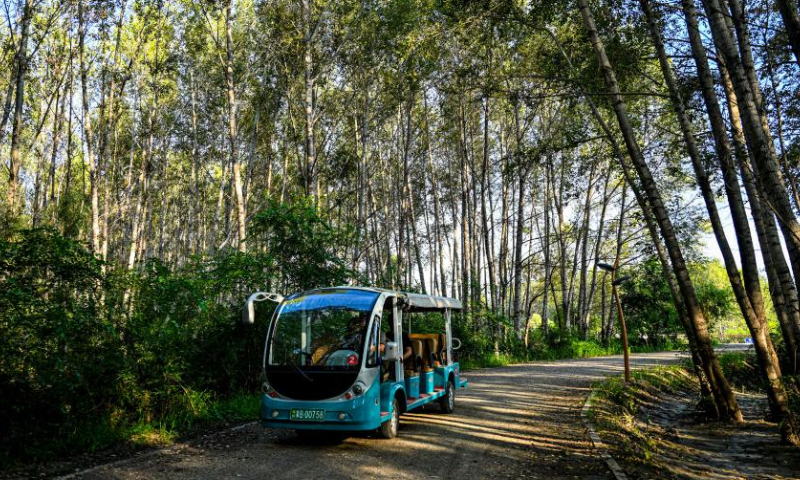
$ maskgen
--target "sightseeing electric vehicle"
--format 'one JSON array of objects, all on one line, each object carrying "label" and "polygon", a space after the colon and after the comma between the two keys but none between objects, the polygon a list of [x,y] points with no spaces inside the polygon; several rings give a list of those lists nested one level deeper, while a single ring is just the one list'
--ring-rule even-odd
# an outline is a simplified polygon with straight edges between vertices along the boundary
[{"label": "sightseeing electric vehicle", "polygon": [[301,433],[308,431],[364,431],[377,430],[385,439],[397,436],[400,415],[436,401],[444,414],[454,411],[456,390],[468,385],[452,355],[462,342],[452,336],[451,312],[462,309],[460,301],[450,298],[370,288],[345,286],[306,291],[284,298],[279,295],[259,292],[251,295],[243,312],[243,322],[253,323],[255,314],[254,302],[269,300],[279,302],[269,325],[263,361],[264,379],[260,416],[264,427],[294,429]]}]

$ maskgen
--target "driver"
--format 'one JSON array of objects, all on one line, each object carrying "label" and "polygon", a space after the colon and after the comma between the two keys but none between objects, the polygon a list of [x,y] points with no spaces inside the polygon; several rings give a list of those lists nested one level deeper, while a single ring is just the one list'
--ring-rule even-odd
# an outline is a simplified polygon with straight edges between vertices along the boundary
[{"label": "driver", "polygon": [[361,344],[366,326],[368,317],[364,315],[362,315],[353,318],[348,324],[340,340],[340,345],[343,347],[347,347],[353,349],[357,349]]}]

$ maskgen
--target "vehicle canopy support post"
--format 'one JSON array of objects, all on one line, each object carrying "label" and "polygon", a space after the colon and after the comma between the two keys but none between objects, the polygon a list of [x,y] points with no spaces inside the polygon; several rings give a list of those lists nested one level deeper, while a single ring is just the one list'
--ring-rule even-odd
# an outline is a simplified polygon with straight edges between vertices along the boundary
[{"label": "vehicle canopy support post", "polygon": [[446,339],[446,343],[447,365],[453,365],[452,346],[452,337],[451,314],[451,309],[445,309],[444,315],[445,319]]},{"label": "vehicle canopy support post", "polygon": [[[309,317],[310,313],[308,312],[303,312],[302,316],[301,347],[301,352],[311,355],[311,348],[310,342],[311,338],[311,322]],[[303,362],[308,361],[308,356],[304,356]]]},{"label": "vehicle canopy support post", "polygon": [[404,367],[402,361],[402,352],[404,352],[405,346],[402,341],[402,310],[398,305],[400,297],[395,295],[392,299],[392,313],[393,311],[392,328],[395,342],[399,344],[401,355],[401,361],[394,362],[395,374],[396,381],[404,381]]}]

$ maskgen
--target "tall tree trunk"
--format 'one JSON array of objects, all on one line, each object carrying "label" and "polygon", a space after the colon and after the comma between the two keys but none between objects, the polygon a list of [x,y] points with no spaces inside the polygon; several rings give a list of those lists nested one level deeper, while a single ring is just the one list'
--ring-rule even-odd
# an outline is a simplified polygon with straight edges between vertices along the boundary
[{"label": "tall tree trunk", "polygon": [[468,153],[466,145],[467,141],[465,133],[466,113],[463,105],[459,101],[460,143],[459,147],[460,165],[460,172],[459,176],[461,189],[460,193],[461,205],[460,209],[461,217],[461,283],[462,301],[465,306],[465,312],[469,312],[470,308],[470,289],[469,240],[468,201],[468,181],[467,177],[468,171]]},{"label": "tall tree trunk", "polygon": [[795,366],[800,338],[800,302],[798,302],[798,295],[790,269],[785,260],[778,232],[772,212],[764,208],[760,192],[761,187],[752,170],[747,151],[738,106],[728,72],[723,62],[720,62],[719,67],[726,96],[730,118],[736,157],[750,204],[751,213],[755,224],[773,301],[790,357],[788,362]]},{"label": "tall tree trunk", "polygon": [[684,109],[684,103],[662,41],[660,30],[648,0],[639,0],[648,22],[650,32],[689,156],[695,171],[695,175],[706,205],[713,231],[722,255],[729,280],[743,316],[753,338],[763,376],[767,382],[773,413],[788,424],[782,431],[785,440],[797,444],[798,440],[793,428],[794,420],[789,411],[787,398],[781,380],[781,374],[777,356],[771,340],[760,285],[754,249],[746,213],[726,131],[703,46],[696,25],[689,23],[689,35],[702,88],[702,92],[712,126],[716,149],[723,176],[740,253],[744,281],[743,285],[732,250],[728,242],[716,205],[716,199],[702,161],[700,152],[691,123]]},{"label": "tall tree trunk", "polygon": [[316,116],[315,109],[315,86],[314,65],[312,53],[312,38],[313,34],[311,22],[311,0],[302,0],[303,45],[304,49],[303,55],[304,67],[304,96],[305,118],[305,144],[303,177],[305,194],[316,198],[315,167],[317,159],[315,131]]},{"label": "tall tree trunk", "polygon": [[138,197],[131,223],[131,233],[128,258],[127,263],[127,269],[132,270],[136,264],[137,258],[142,258],[138,255],[142,248],[142,240],[144,228],[146,224],[146,207],[149,200],[149,173],[151,161],[153,154],[155,132],[154,131],[154,118],[158,110],[157,104],[148,114],[148,135],[142,157],[138,181],[139,189]]},{"label": "tall tree trunk", "polygon": [[513,309],[513,318],[515,333],[519,337],[522,318],[522,257],[524,222],[524,213],[525,183],[528,171],[518,164],[517,174],[518,178],[517,205],[515,235],[514,258],[514,286]]},{"label": "tall tree trunk", "polygon": [[238,251],[247,252],[246,239],[246,209],[240,163],[237,150],[237,135],[235,85],[233,75],[234,66],[232,28],[232,0],[228,0],[225,17],[226,35],[226,65],[225,74],[227,90],[228,110],[228,132],[230,152],[230,159],[233,176],[233,185],[236,198],[236,207],[238,234]]},{"label": "tall tree trunk", "polygon": [[578,0],[584,24],[598,60],[612,98],[613,106],[628,152],[652,211],[655,216],[665,243],[687,312],[694,328],[698,349],[706,375],[709,381],[717,408],[722,419],[742,422],[743,418],[732,390],[722,371],[710,341],[707,324],[700,306],[673,226],[663,202],[657,185],[644,158],[628,116],[626,104],[620,92],[616,77],[598,33],[586,0]]},{"label": "tall tree trunk", "polygon": [[795,0],[776,0],[777,6],[784,24],[791,48],[797,62],[800,66],[800,17]]},{"label": "tall tree trunk", "polygon": [[19,173],[21,165],[20,148],[20,137],[22,129],[22,116],[24,107],[25,87],[25,79],[28,67],[27,47],[31,20],[33,16],[33,0],[26,0],[24,4],[19,44],[17,55],[16,72],[15,100],[10,151],[9,184],[7,195],[7,204],[11,218],[15,218],[21,208],[16,204],[19,181]]},{"label": "tall tree trunk", "polygon": [[501,230],[498,260],[499,266],[499,280],[500,312],[505,312],[508,304],[508,251],[509,229],[509,203],[508,198],[510,187],[510,182],[509,165],[507,155],[503,155],[503,164],[501,170],[502,191],[501,208],[501,213],[500,217],[501,225]]},{"label": "tall tree trunk", "polygon": [[545,192],[543,204],[544,216],[544,237],[543,241],[544,269],[544,274],[541,318],[542,316],[542,333],[546,338],[549,334],[549,320],[548,295],[551,279],[551,252],[550,229],[550,198],[552,191],[550,179],[552,167],[552,161],[549,155],[546,162],[545,183]]},{"label": "tall tree trunk", "polygon": [[5,138],[6,127],[11,116],[14,98],[17,76],[16,78],[18,61],[19,49],[17,49],[17,55],[14,62],[15,66],[9,79],[6,89],[4,102],[3,103],[2,118],[0,118],[0,141],[4,140]]},{"label": "tall tree trunk", "polygon": [[189,73],[191,116],[191,146],[190,203],[191,216],[188,223],[189,233],[187,236],[187,254],[192,255],[196,253],[202,242],[200,232],[202,222],[201,219],[202,209],[200,197],[199,152],[197,103],[196,86],[194,76],[194,68],[190,66]]},{"label": "tall tree trunk", "polygon": [[[60,104],[56,105],[52,138],[52,146],[50,162],[49,185],[49,203],[54,205],[56,196],[55,190],[56,178],[56,171],[58,151],[60,143],[60,137],[63,126],[64,118],[64,110],[66,106],[66,95],[62,95]],[[59,102],[58,96],[56,102]]]},{"label": "tall tree trunk", "polygon": [[[590,317],[592,309],[592,305],[596,290],[597,282],[597,267],[596,263],[599,261],[603,238],[605,220],[609,202],[613,192],[609,192],[609,188],[612,176],[611,159],[609,159],[606,169],[606,173],[604,183],[601,210],[598,225],[598,229],[594,244],[593,253],[594,263],[592,267],[591,281],[584,309],[584,317],[583,322],[587,329],[586,333],[588,338],[588,327],[590,327]],[[602,320],[601,322],[601,331],[602,329]]]},{"label": "tall tree trunk", "polygon": [[[416,223],[417,219],[414,201],[414,194],[410,177],[410,155],[411,153],[413,132],[412,127],[412,116],[415,99],[415,94],[412,90],[407,101],[404,142],[403,149],[403,202],[405,205],[404,210],[400,215],[408,215],[407,223],[411,230],[410,238],[408,242],[409,250],[413,247],[415,261],[420,279],[420,285],[423,293],[427,293],[427,289],[422,262]],[[409,262],[412,256],[409,255]]]},{"label": "tall tree trunk", "polygon": [[598,161],[594,160],[590,168],[586,193],[581,231],[578,233],[582,237],[581,244],[581,257],[579,271],[578,315],[577,318],[582,335],[586,338],[588,331],[588,316],[585,310],[587,307],[588,283],[588,240],[590,227],[591,213],[591,206],[594,188],[595,179],[594,177]]},{"label": "tall tree trunk", "polygon": [[[559,258],[561,301],[561,313],[560,320],[563,326],[566,330],[570,330],[571,326],[571,303],[569,293],[569,288],[567,270],[567,247],[565,227],[564,204],[565,181],[566,175],[565,173],[566,167],[563,157],[560,162],[558,188],[552,197],[554,202],[555,211],[558,222],[555,229],[556,238],[559,248]],[[554,177],[551,181],[554,188],[556,184]]]},{"label": "tall tree trunk", "polygon": [[489,127],[490,105],[489,98],[485,98],[484,103],[483,142],[483,155],[481,173],[481,216],[485,254],[488,273],[488,278],[490,297],[489,305],[492,311],[496,311],[497,305],[497,290],[494,266],[494,247],[489,232],[489,224],[487,212],[487,192],[488,184],[491,180],[487,178],[489,171]]},{"label": "tall tree trunk", "polygon": [[[425,93],[423,95],[425,119],[426,151],[431,182],[431,192],[434,202],[433,208],[434,212],[434,231],[436,238],[437,250],[441,258],[438,260],[441,289],[442,296],[447,296],[447,283],[443,257],[444,251],[442,240],[442,231],[444,228],[440,219],[441,205],[437,180],[436,171],[433,160],[433,154],[431,144],[427,99]],[[456,296],[455,288],[453,289],[452,296]]]},{"label": "tall tree trunk", "polygon": [[79,64],[81,79],[83,138],[89,170],[91,209],[91,241],[92,249],[96,254],[100,252],[101,244],[99,214],[98,175],[97,162],[93,146],[94,139],[91,114],[89,110],[89,82],[85,48],[86,38],[86,25],[87,21],[84,2],[80,1],[78,6],[79,10]]}]

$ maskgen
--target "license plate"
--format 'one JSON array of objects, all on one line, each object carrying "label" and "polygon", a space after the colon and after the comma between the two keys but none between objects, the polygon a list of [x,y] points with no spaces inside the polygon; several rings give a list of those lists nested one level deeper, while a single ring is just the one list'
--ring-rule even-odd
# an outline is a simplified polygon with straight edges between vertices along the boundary
[{"label": "license plate", "polygon": [[314,421],[321,422],[325,420],[325,410],[319,409],[292,409],[290,413],[290,419],[294,421]]}]

